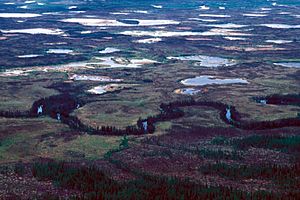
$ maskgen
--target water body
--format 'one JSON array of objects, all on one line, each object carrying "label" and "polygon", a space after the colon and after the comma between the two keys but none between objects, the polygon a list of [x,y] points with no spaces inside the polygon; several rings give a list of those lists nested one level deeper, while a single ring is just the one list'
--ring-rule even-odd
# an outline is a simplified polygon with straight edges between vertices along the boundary
[{"label": "water body", "polygon": [[107,76],[103,76],[89,75],[85,75],[71,74],[73,75],[69,75],[69,79],[71,80],[80,81],[91,81],[108,82],[120,82],[124,80],[122,79],[114,79]]},{"label": "water body", "polygon": [[288,62],[286,63],[273,63],[276,65],[286,67],[296,68],[300,68],[300,62]]},{"label": "water body", "polygon": [[[114,1],[113,4],[115,7],[124,8],[128,8],[132,7],[142,9],[146,9],[155,4],[159,4],[160,8],[167,9],[191,9],[198,8],[204,10],[221,9],[219,10],[230,9],[234,10],[245,9],[251,9],[259,7],[268,7],[274,5],[274,1],[262,0],[249,0],[245,1],[237,0],[209,0],[211,1],[203,0],[198,1],[192,0],[187,0],[183,1],[179,0],[166,1],[148,0],[138,0],[140,1],[132,0],[125,0],[123,1]],[[299,6],[300,2],[297,0],[277,0],[276,3],[277,5],[294,6]],[[111,1],[100,1],[99,5],[100,4],[103,6],[111,6]]]},{"label": "water body", "polygon": [[181,81],[182,84],[190,86],[197,86],[214,85],[231,84],[247,84],[249,83],[247,80],[239,78],[225,79],[220,79],[213,76],[196,76],[198,77],[186,79]]},{"label": "water body", "polygon": [[131,84],[133,85],[125,84],[107,84],[109,85],[98,86],[94,87],[86,92],[89,92],[87,93],[96,94],[103,94],[109,92],[113,92],[119,90],[121,90],[125,88],[130,88],[130,87],[135,85]]},{"label": "water body", "polygon": [[[120,49],[131,51],[137,50],[149,54],[152,59],[158,56],[172,56],[172,51],[164,51],[166,55],[158,55],[158,51],[146,52],[147,48],[162,45],[167,50],[178,44],[174,41],[185,40],[183,54],[207,54],[216,57],[225,55],[231,57],[228,53],[218,52],[216,48],[222,48],[229,52],[233,44],[243,49],[253,47],[258,43],[261,43],[262,39],[268,43],[279,44],[292,43],[286,50],[296,50],[297,37],[299,29],[299,24],[297,8],[300,4],[298,0],[275,1],[261,0],[249,0],[245,1],[235,0],[212,0],[208,1],[180,0],[165,1],[159,0],[132,0],[116,1],[112,0],[100,1],[93,0],[87,1],[71,0],[62,4],[60,0],[44,1],[42,7],[40,1],[31,3],[8,1],[0,2],[0,16],[1,20],[0,31],[4,36],[0,39],[3,44],[0,54],[4,54],[0,62],[1,68],[21,66],[17,63],[12,61],[11,57],[24,54],[24,45],[15,45],[13,41],[26,45],[31,52],[46,52],[49,48],[58,49],[62,48],[71,49],[82,54],[71,54],[75,61],[81,61],[83,56],[89,58],[98,51],[106,52],[105,47],[110,41],[106,38],[111,38],[110,46],[120,46]],[[28,59],[25,66],[40,65],[49,65],[47,54],[36,59]],[[63,58],[72,58],[67,56],[51,55],[51,64],[70,62]],[[51,47],[45,44],[57,41],[69,41],[63,46],[55,45]],[[14,51],[5,54],[5,48],[9,45],[14,45]],[[39,37],[36,41],[43,41],[44,46],[38,42],[32,42],[33,35]],[[241,58],[238,51],[232,57]],[[281,28],[291,33],[280,32]],[[225,40],[220,41],[218,36],[222,36]],[[145,49],[141,48],[143,43],[147,45]],[[27,6],[26,10],[17,7]],[[209,66],[209,64],[204,65],[205,61],[202,61],[203,66]],[[272,20],[276,15],[276,23]],[[185,48],[190,44],[191,49]],[[57,54],[69,54],[61,52]],[[174,52],[175,55],[181,52]]]},{"label": "water body", "polygon": [[145,132],[148,130],[148,123],[149,122],[145,121],[141,124],[143,124],[143,128]]},{"label": "water body", "polygon": [[116,48],[110,47],[108,47],[103,50],[99,51],[100,54],[108,54],[118,52],[122,51],[121,50]]},{"label": "water body", "polygon": [[0,13],[0,18],[30,18],[39,17],[43,15],[31,13]]},{"label": "water body", "polygon": [[4,30],[0,30],[0,32],[4,33],[13,34],[29,34],[36,35],[40,34],[49,35],[62,35],[65,33],[62,30],[58,29],[42,28],[33,28],[29,29],[20,29]]},{"label": "water body", "polygon": [[230,123],[232,121],[231,112],[231,110],[229,106],[227,109],[226,107],[226,118]]},{"label": "water body", "polygon": [[87,91],[92,94],[99,94],[97,95],[102,94],[103,94],[107,92],[105,89],[105,86],[97,86]]},{"label": "water body", "polygon": [[25,55],[15,56],[18,58],[36,58],[41,56],[43,55],[35,54],[28,54],[30,55]]},{"label": "water body", "polygon": [[69,49],[49,49],[47,52],[47,53],[52,54],[70,54],[74,52],[73,50]]},{"label": "water body", "polygon": [[195,56],[187,56],[171,57],[167,57],[168,59],[173,60],[190,61],[197,61],[201,62],[200,65],[200,66],[205,67],[214,67],[229,66],[234,65],[237,63],[233,60],[227,59],[226,58],[214,57],[201,55],[197,55]]},{"label": "water body", "polygon": [[192,95],[193,95],[197,94],[201,92],[202,91],[194,88],[184,88],[182,89],[176,89],[174,92],[177,94]]}]

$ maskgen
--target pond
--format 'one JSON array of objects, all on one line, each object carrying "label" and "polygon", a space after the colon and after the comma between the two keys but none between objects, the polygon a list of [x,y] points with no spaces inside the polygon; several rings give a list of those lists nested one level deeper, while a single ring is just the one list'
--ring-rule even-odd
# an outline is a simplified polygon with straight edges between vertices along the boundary
[{"label": "pond", "polygon": [[101,65],[101,68],[139,68],[147,64],[152,64],[157,63],[156,61],[148,59],[143,58],[139,59],[130,59],[119,57],[100,57],[95,59],[99,60],[99,64],[97,65]]},{"label": "pond", "polygon": [[36,58],[44,55],[34,54],[30,54],[28,55],[20,55],[15,57],[20,58]]},{"label": "pond", "polygon": [[110,47],[108,47],[103,50],[99,51],[100,54],[108,54],[118,52],[122,51],[121,50],[116,48]]},{"label": "pond", "polygon": [[15,33],[24,34],[30,34],[34,35],[38,34],[51,35],[64,35],[64,32],[60,29],[43,28],[31,28],[29,29],[20,29],[4,30],[0,30],[0,32],[7,34],[17,34]]},{"label": "pond", "polygon": [[69,75],[69,79],[71,80],[80,81],[91,81],[108,82],[120,82],[124,80],[122,79],[114,79],[107,76],[101,76],[91,75],[87,75],[71,74],[73,75]]},{"label": "pond", "polygon": [[95,94],[103,94],[107,92],[105,89],[105,86],[97,86],[87,91],[90,93]]},{"label": "pond", "polygon": [[285,63],[273,63],[276,65],[285,67],[300,68],[300,62],[289,62]]},{"label": "pond", "polygon": [[193,95],[197,94],[198,93],[202,91],[197,89],[191,88],[184,88],[182,89],[176,89],[174,92],[177,94]]},{"label": "pond", "polygon": [[0,13],[0,18],[28,18],[39,17],[43,15],[32,13]]},{"label": "pond", "polygon": [[232,121],[231,112],[230,106],[229,108],[226,108],[226,118],[230,123]]},{"label": "pond", "polygon": [[216,85],[227,84],[247,84],[249,83],[247,80],[239,78],[226,79],[222,79],[216,78],[213,76],[209,76],[206,75],[202,76],[198,76],[194,78],[192,78],[186,79],[181,81],[182,84],[190,86],[200,86],[211,85],[218,84]]},{"label": "pond", "polygon": [[118,91],[126,88],[130,88],[137,85],[135,84],[107,84],[109,85],[105,85],[93,87],[93,88],[87,91],[88,93],[100,95],[98,94],[105,94],[103,93]]},{"label": "pond", "polygon": [[70,49],[50,49],[46,52],[49,54],[72,54],[74,51]]},{"label": "pond", "polygon": [[215,67],[228,66],[235,65],[236,63],[234,60],[230,59],[222,58],[218,57],[214,57],[201,55],[196,55],[194,56],[187,56],[171,57],[167,57],[167,59],[173,60],[190,61],[199,61],[201,67]]}]

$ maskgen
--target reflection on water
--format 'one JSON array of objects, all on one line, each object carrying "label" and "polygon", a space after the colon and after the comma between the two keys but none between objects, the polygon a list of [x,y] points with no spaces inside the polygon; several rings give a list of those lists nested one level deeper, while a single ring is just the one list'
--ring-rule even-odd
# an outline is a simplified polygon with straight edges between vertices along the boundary
[{"label": "reflection on water", "polygon": [[235,64],[237,63],[233,60],[217,57],[213,57],[201,55],[198,55],[194,56],[187,56],[171,57],[167,57],[167,59],[175,60],[188,61],[197,61],[201,62],[200,65],[200,66],[205,67],[213,67],[230,66]]},{"label": "reflection on water", "polygon": [[197,94],[202,91],[197,89],[191,88],[184,88],[182,89],[176,89],[174,92],[177,94],[194,95]]},{"label": "reflection on water", "polygon": [[221,84],[235,84],[239,83],[243,84],[247,84],[250,83],[246,80],[238,78],[228,79],[220,79],[216,78],[213,76],[198,76],[198,77],[186,79],[181,81],[182,84],[192,86],[202,86],[206,85]]},{"label": "reflection on water", "polygon": [[226,107],[226,118],[230,123],[232,121],[231,114],[231,110],[229,106],[227,109]]},{"label": "reflection on water", "polygon": [[276,65],[285,67],[300,68],[300,62],[291,62],[287,63],[273,63]]}]

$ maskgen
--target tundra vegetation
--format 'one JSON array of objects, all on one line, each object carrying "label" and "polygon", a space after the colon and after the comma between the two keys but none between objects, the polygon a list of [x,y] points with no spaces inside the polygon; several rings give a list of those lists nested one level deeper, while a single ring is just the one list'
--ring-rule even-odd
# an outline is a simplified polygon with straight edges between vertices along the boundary
[{"label": "tundra vegetation", "polygon": [[0,4],[0,199],[203,199],[300,199],[300,82],[299,55],[300,49],[299,2],[295,0],[228,1],[222,0],[200,1],[189,0],[155,1],[113,1],[80,1],[76,0],[52,1],[7,1]]}]

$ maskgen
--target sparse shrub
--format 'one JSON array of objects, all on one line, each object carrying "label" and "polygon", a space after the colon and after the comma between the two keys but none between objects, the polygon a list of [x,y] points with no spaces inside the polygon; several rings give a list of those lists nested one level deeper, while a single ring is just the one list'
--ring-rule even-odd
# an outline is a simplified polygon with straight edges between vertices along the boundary
[{"label": "sparse shrub", "polygon": [[229,151],[217,150],[201,149],[198,153],[205,158],[212,159],[221,160],[219,159],[234,160],[241,160],[243,159],[241,153],[240,153],[236,151]]},{"label": "sparse shrub", "polygon": [[211,141],[212,144],[217,145],[223,145],[227,139],[226,137],[222,136],[216,136],[218,137],[214,137]]},{"label": "sparse shrub", "polygon": [[295,164],[291,166],[281,166],[277,165],[261,166],[256,166],[236,165],[238,164],[229,165],[221,162],[217,162],[219,163],[206,165],[201,167],[200,171],[205,174],[216,174],[220,176],[235,180],[250,179],[263,179],[270,180],[282,187],[289,188],[289,189],[294,188],[298,188],[300,185],[300,180],[298,179],[300,176],[300,164]]},{"label": "sparse shrub", "polygon": [[129,144],[128,143],[128,139],[126,135],[125,135],[121,141],[120,145],[119,146],[120,149],[128,148]]},{"label": "sparse shrub", "polygon": [[239,149],[248,149],[249,147],[264,148],[273,149],[278,150],[284,152],[295,152],[295,151],[299,152],[300,150],[300,136],[297,135],[291,136],[271,135],[254,135],[243,138],[234,138],[229,140],[225,142],[225,144],[232,145],[234,148]]},{"label": "sparse shrub", "polygon": [[14,172],[21,176],[23,176],[25,173],[25,165],[21,162],[19,162],[15,164],[14,168]]},{"label": "sparse shrub", "polygon": [[190,199],[197,200],[208,199],[252,199],[296,199],[297,193],[279,194],[281,193],[272,193],[261,191],[250,193],[227,187],[221,187],[202,185],[198,183],[187,180],[182,180],[172,177],[156,176],[140,173],[138,179],[126,182],[117,182],[112,180],[102,172],[95,167],[83,166],[73,166],[72,164],[49,161],[51,162],[39,162],[34,164],[33,168],[34,176],[41,179],[54,180],[58,186],[74,189],[81,191],[82,195],[78,199],[133,199],[137,200],[170,199],[178,200],[183,199]]}]

